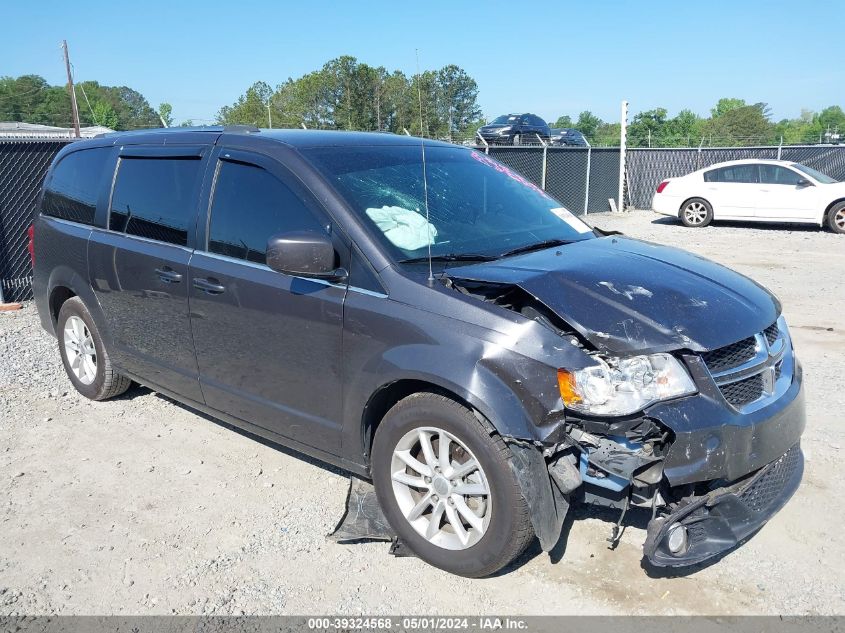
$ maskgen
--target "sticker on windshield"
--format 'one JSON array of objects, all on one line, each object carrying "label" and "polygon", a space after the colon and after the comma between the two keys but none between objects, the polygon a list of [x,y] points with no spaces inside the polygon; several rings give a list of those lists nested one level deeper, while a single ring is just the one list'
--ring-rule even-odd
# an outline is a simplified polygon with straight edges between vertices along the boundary
[{"label": "sticker on windshield", "polygon": [[551,208],[550,211],[565,222],[572,228],[579,233],[583,234],[592,232],[592,229],[580,220],[569,211],[563,207]]}]

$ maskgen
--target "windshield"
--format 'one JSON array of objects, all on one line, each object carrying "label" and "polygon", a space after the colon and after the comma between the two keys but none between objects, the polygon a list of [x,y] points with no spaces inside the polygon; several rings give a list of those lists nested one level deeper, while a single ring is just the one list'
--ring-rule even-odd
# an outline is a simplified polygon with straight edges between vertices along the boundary
[{"label": "windshield", "polygon": [[432,257],[476,256],[499,257],[511,251],[546,242],[561,243],[595,238],[591,228],[562,207],[559,203],[523,177],[485,155],[474,150],[427,146],[425,151],[427,191],[430,222],[426,220],[425,192],[420,145],[389,147],[348,147],[312,148],[303,152],[338,190],[397,261],[427,256],[430,243]]},{"label": "windshield", "polygon": [[790,166],[810,176],[822,184],[829,184],[837,182],[835,179],[819,171],[801,164],[794,163]]},{"label": "windshield", "polygon": [[513,123],[517,121],[519,117],[516,115],[503,115],[494,119],[490,124],[493,125]]}]

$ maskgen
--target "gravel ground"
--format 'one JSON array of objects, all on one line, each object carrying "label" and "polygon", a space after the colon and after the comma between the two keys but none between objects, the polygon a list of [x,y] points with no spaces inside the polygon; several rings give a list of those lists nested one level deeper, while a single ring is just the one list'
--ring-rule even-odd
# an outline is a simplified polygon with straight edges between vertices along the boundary
[{"label": "gravel ground", "polygon": [[817,230],[730,224],[692,230],[644,211],[626,214],[590,216],[590,223],[651,241],[680,246],[749,274],[781,297],[807,377],[808,426],[803,443],[808,459],[804,480],[795,498],[755,538],[717,563],[677,577],[650,575],[639,565],[646,517],[632,511],[620,546],[613,552],[605,546],[615,514],[578,511],[565,527],[567,536],[550,556],[533,547],[505,573],[483,581],[453,577],[412,558],[392,558],[386,544],[338,545],[325,538],[342,513],[347,484],[342,472],[253,440],[144,388],[136,387],[118,400],[94,404],[78,396],[62,372],[55,340],[41,330],[32,304],[15,313],[0,313],[0,570],[0,614],[238,614],[385,613],[838,614],[845,612],[842,491],[834,487],[842,472],[845,354],[845,334],[841,322],[845,291],[841,279],[845,238]]}]

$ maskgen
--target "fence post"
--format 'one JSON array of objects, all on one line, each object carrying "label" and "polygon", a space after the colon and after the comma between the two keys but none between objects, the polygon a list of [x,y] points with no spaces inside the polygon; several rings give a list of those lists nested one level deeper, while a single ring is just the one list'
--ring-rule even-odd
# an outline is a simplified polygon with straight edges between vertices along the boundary
[{"label": "fence post", "polygon": [[701,169],[701,158],[702,148],[704,141],[704,136],[702,136],[701,139],[698,149],[696,159],[696,165],[695,169]]},{"label": "fence post", "polygon": [[489,154],[489,145],[480,133],[477,130],[476,134],[477,136],[481,141],[485,148],[485,154]]},{"label": "fence post", "polygon": [[538,133],[537,136],[541,143],[543,147],[542,167],[541,182],[541,189],[545,191],[546,187],[547,167],[547,150],[548,146],[546,142],[545,143]]},{"label": "fence post", "polygon": [[620,157],[619,174],[617,206],[617,211],[624,211],[624,188],[626,171],[625,166],[626,159],[627,125],[628,101],[621,101],[621,113],[620,120],[621,124],[620,133]]},{"label": "fence post", "polygon": [[588,209],[590,186],[591,158],[591,144],[585,139],[587,143],[587,156],[586,179],[585,192],[584,211],[584,215],[588,215]]},{"label": "fence post", "polygon": [[780,138],[780,142],[778,148],[777,159],[781,161],[782,151],[783,141],[783,137],[781,134]]}]

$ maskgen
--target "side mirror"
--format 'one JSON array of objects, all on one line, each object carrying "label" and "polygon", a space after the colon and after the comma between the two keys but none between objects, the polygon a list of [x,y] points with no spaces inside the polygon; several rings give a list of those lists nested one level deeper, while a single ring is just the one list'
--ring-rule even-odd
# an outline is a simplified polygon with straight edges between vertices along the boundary
[{"label": "side mirror", "polygon": [[801,178],[796,182],[797,187],[802,188],[809,186],[813,186],[813,183],[807,179],[803,178]]},{"label": "side mirror", "polygon": [[336,267],[336,254],[332,241],[328,236],[312,231],[298,231],[273,235],[267,240],[266,263],[272,270],[289,275],[333,281],[345,279],[348,275],[346,269]]}]

